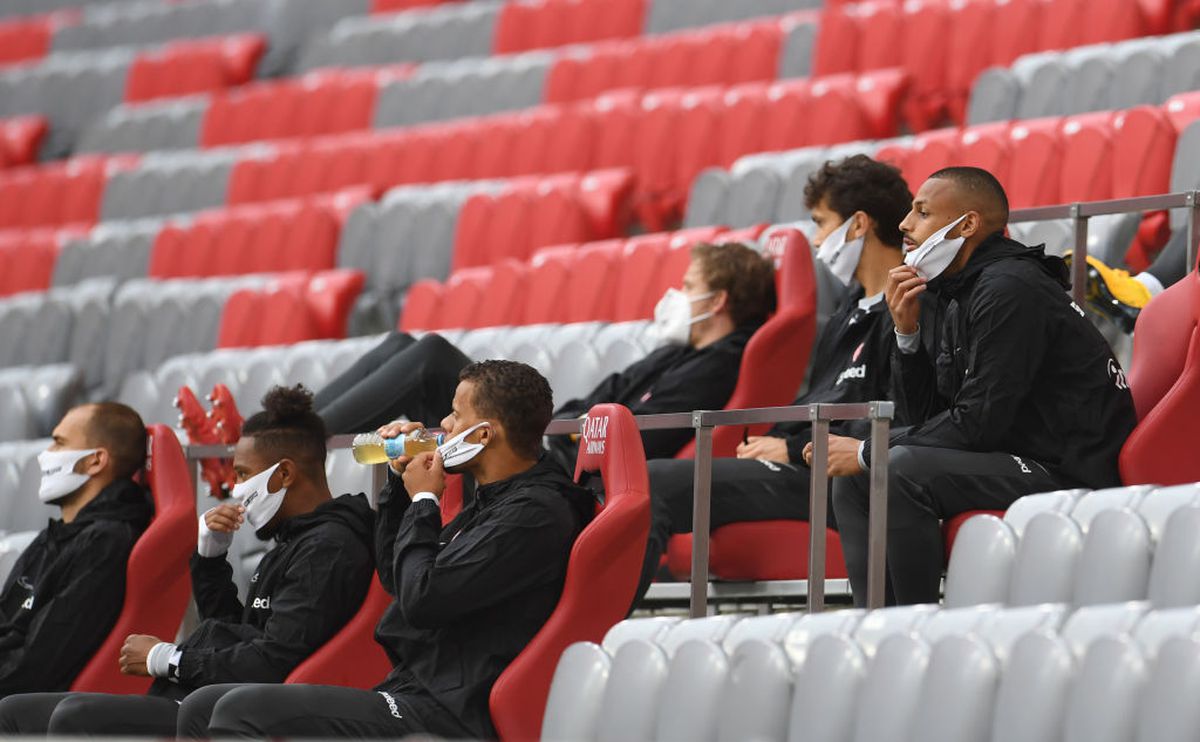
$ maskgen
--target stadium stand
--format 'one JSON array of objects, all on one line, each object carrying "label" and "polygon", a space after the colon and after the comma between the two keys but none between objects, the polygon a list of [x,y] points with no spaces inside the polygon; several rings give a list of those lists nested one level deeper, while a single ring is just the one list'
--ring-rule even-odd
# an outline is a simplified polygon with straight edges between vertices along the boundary
[{"label": "stadium stand", "polygon": [[[0,405],[0,577],[54,510],[39,503],[37,454],[65,408],[108,396],[135,406],[155,433],[151,483],[160,513],[131,562],[126,614],[76,688],[142,690],[114,673],[119,630],[173,636],[180,622],[196,512],[173,426],[177,390],[226,384],[245,415],[274,383],[320,388],[393,330],[441,333],[471,357],[527,361],[550,379],[557,405],[658,347],[648,320],[662,291],[677,284],[695,241],[746,239],[781,260],[781,309],[749,347],[731,408],[785,403],[794,397],[827,292],[804,254],[804,182],[824,161],[862,152],[895,163],[914,189],[932,171],[950,164],[976,164],[997,174],[1017,208],[1185,191],[1200,185],[1200,6],[1192,0],[1139,0],[1101,9],[1085,0],[703,0],[341,0],[0,0]],[[1195,438],[1200,283],[1195,271],[1148,304],[1135,329],[1128,380],[1141,420],[1120,457],[1124,489],[1030,495],[1002,512],[960,515],[943,524],[948,558],[944,605],[800,615],[624,618],[628,603],[580,581],[600,560],[574,557],[561,610],[493,691],[492,712],[503,739],[587,739],[1174,740],[1200,737],[1199,609],[1200,472],[1184,447]],[[807,523],[729,525],[712,534],[709,570],[721,581],[807,579]],[[389,598],[376,584],[357,618],[288,679],[368,688],[388,667],[369,633]],[[1115,266],[1143,269],[1187,215],[1182,211],[1092,218],[1088,251]],[[1012,235],[1060,254],[1074,244],[1070,222],[1013,223]],[[337,449],[325,465],[334,491],[368,491],[371,472]],[[230,555],[242,591],[267,545],[240,532]],[[673,538],[666,566],[685,579],[690,569],[691,536]],[[627,497],[616,497],[590,538],[611,539]],[[826,575],[844,576],[839,543],[829,531]],[[717,430],[718,453],[732,447],[733,428]]]}]

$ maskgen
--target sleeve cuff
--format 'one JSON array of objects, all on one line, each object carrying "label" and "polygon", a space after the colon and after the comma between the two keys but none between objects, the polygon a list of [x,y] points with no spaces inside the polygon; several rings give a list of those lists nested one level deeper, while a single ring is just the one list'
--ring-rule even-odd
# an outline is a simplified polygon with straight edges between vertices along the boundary
[{"label": "sleeve cuff", "polygon": [[920,349],[920,329],[919,325],[917,329],[914,333],[908,334],[899,333],[898,329],[894,330],[896,337],[899,349],[902,353],[909,354],[914,354]]},{"label": "sleeve cuff", "polygon": [[[146,660],[147,670],[150,675],[157,678],[167,678],[170,673],[171,660],[181,653],[173,643],[165,642],[159,642],[149,650]],[[177,658],[174,666],[179,667]]]},{"label": "sleeve cuff", "polygon": [[440,500],[433,492],[418,492],[412,499],[412,504],[425,500],[430,500],[440,507]]},{"label": "sleeve cuff", "polygon": [[861,469],[865,471],[868,467],[866,462],[864,453],[866,444],[865,440],[859,442],[857,450],[857,459]]}]

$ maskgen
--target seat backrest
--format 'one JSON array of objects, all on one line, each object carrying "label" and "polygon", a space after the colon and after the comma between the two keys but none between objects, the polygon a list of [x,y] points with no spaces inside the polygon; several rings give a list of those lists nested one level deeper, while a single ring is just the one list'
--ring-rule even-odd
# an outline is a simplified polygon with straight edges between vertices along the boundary
[{"label": "seat backrest", "polygon": [[1167,608],[1200,604],[1200,581],[1195,578],[1200,572],[1200,507],[1188,506],[1177,509],[1169,518],[1155,550],[1149,576],[1148,598],[1155,608]]},{"label": "seat backrest", "polygon": [[853,636],[868,657],[872,658],[885,641],[893,635],[912,633],[918,630],[922,624],[938,611],[938,606],[926,604],[921,605],[895,606],[872,611],[866,614],[855,628]]},{"label": "seat backrest", "polygon": [[991,732],[992,742],[1057,742],[1061,737],[1067,697],[1074,661],[1069,647],[1051,631],[1040,630],[1027,633],[1016,641],[997,689]]},{"label": "seat backrest", "polygon": [[729,661],[719,646],[714,642],[703,640],[691,640],[681,645],[670,661],[670,666],[660,699],[658,718],[656,722],[654,739],[664,742],[689,742],[714,738],[718,720],[718,711],[730,669]]},{"label": "seat backrest", "polygon": [[908,739],[914,742],[988,742],[996,688],[1000,668],[990,648],[981,638],[965,635],[952,635],[939,640],[933,647],[917,700],[914,722]]},{"label": "seat backrest", "polygon": [[1076,671],[1074,680],[1068,696],[1063,741],[1068,742],[1116,742],[1133,739],[1136,725],[1138,701],[1147,678],[1147,665],[1130,637],[1104,636],[1092,643]]},{"label": "seat backrest", "polygon": [[604,404],[590,409],[580,441],[577,476],[585,471],[599,473],[605,486],[605,505],[579,535],[571,551],[562,596],[546,624],[497,680],[489,698],[494,726],[503,740],[521,740],[537,738],[556,662],[568,645],[578,641],[599,642],[610,628],[625,617],[632,602],[641,570],[649,527],[648,477],[640,435],[630,411],[620,405]]},{"label": "seat backrest", "polygon": [[1080,497],[1070,511],[1070,516],[1086,533],[1090,528],[1093,520],[1101,514],[1110,510],[1125,508],[1135,509],[1152,488],[1148,486],[1130,486],[1128,487],[1118,487],[1092,491]]},{"label": "seat backrest", "polygon": [[652,616],[641,618],[624,620],[614,626],[606,633],[602,643],[603,647],[610,655],[614,655],[625,642],[635,639],[640,639],[655,642],[680,621],[679,617],[669,616]]},{"label": "seat backrest", "polygon": [[847,634],[834,633],[816,637],[808,648],[806,656],[795,678],[787,738],[788,742],[842,742],[850,738],[859,692],[866,675],[868,663],[860,648]]},{"label": "seat backrest", "polygon": [[591,642],[578,642],[568,647],[557,664],[548,697],[540,738],[545,742],[565,742],[582,739],[594,739],[601,705],[611,665],[611,657],[598,645]]},{"label": "seat backrest", "polygon": [[[1200,403],[1200,335],[1195,329],[1200,313],[1200,275],[1194,270],[1146,306],[1147,311],[1170,292],[1191,291],[1191,314],[1185,314],[1186,304],[1172,300],[1165,308],[1172,313],[1166,317],[1152,312],[1150,319],[1140,316],[1136,330],[1150,329],[1150,340],[1181,340],[1190,334],[1186,357],[1179,374],[1168,384],[1171,376],[1168,371],[1154,372],[1152,377],[1140,376],[1147,364],[1155,364],[1155,356],[1173,351],[1165,346],[1147,343],[1140,345],[1143,358],[1139,364],[1139,343],[1135,343],[1133,369],[1138,369],[1139,375],[1130,374],[1136,399],[1142,398],[1137,410],[1144,415],[1123,446],[1120,456],[1120,468],[1123,481],[1130,483],[1180,484],[1200,480],[1200,464],[1194,458],[1177,455],[1177,441],[1193,439],[1200,435],[1200,421],[1191,413]],[[1170,337],[1158,334],[1160,322],[1169,322],[1172,328]],[[1141,392],[1139,384],[1143,378],[1153,378],[1149,391]],[[1174,365],[1175,358],[1168,356],[1157,359],[1168,367]],[[1160,399],[1152,404],[1153,395],[1160,388],[1164,390]]]},{"label": "seat backrest", "polygon": [[1140,699],[1137,723],[1137,739],[1141,742],[1178,742],[1200,738],[1200,704],[1194,703],[1200,692],[1200,642],[1196,638],[1179,636],[1169,639],[1149,668],[1149,678]]},{"label": "seat backrest", "polygon": [[1155,297],[1138,316],[1134,338],[1132,358],[1127,376],[1137,411],[1139,420],[1144,419],[1174,385],[1182,373],[1188,358],[1189,343],[1197,323],[1196,318],[1200,308],[1200,278],[1193,272]]},{"label": "seat backrest", "polygon": [[730,657],[730,664],[724,690],[720,695],[717,716],[717,738],[719,742],[740,742],[744,740],[782,740],[786,734],[792,690],[792,668],[782,648],[775,641],[751,639],[741,643]]},{"label": "seat backrest", "polygon": [[625,742],[629,740],[643,740],[653,738],[662,687],[668,675],[669,661],[665,652],[658,646],[646,640],[634,639],[623,644],[613,657],[608,683],[605,688],[595,738],[599,742]]},{"label": "seat backrest", "polygon": [[166,425],[152,425],[148,429],[147,483],[154,498],[155,512],[153,520],[134,546],[129,558],[124,606],[108,637],[72,684],[71,690],[78,692],[144,693],[150,685],[149,678],[121,674],[117,661],[127,635],[138,633],[162,637],[175,637],[191,592],[188,562],[196,543],[196,513],[191,471],[175,433]]},{"label": "seat backrest", "polygon": [[883,739],[906,740],[913,725],[916,707],[922,683],[930,658],[930,647],[910,631],[891,635],[882,642],[870,663],[866,679],[860,690],[859,703],[855,709],[853,742],[870,742]]},{"label": "seat backrest", "polygon": [[1149,661],[1154,661],[1165,643],[1174,636],[1192,636],[1200,624],[1200,609],[1195,604],[1191,606],[1161,610],[1152,610],[1143,616],[1134,629],[1133,636],[1144,657]]},{"label": "seat backrest", "polygon": [[1015,643],[1023,635],[1037,630],[1058,631],[1069,611],[1069,606],[1064,604],[1040,604],[1042,605],[1013,608],[1004,608],[986,614],[974,632],[987,641],[997,659],[1003,664],[1007,663]]},{"label": "seat backrest", "polygon": [[1079,526],[1063,513],[1049,511],[1040,513],[1032,519],[1018,545],[1016,559],[1014,563],[1007,604],[1014,606],[1070,602],[1076,563],[1083,544],[1083,535]]},{"label": "seat backrest", "polygon": [[1104,510],[1094,518],[1086,535],[1075,573],[1073,591],[1073,603],[1078,606],[1110,603],[1144,599],[1147,595],[1152,547],[1152,539],[1148,528],[1142,519],[1129,508]]},{"label": "seat backrest", "polygon": [[1070,513],[1078,500],[1088,490],[1076,489],[1034,494],[1019,498],[1005,511],[1004,522],[1011,527],[1018,538],[1022,535],[1030,519],[1040,512],[1051,511]]},{"label": "seat backrest", "polygon": [[859,623],[867,612],[857,608],[812,614],[804,615],[792,625],[782,642],[794,666],[799,667],[803,665],[810,647],[819,637],[832,634],[852,636]]},{"label": "seat backrest", "polygon": [[1200,484],[1186,484],[1170,487],[1157,488],[1145,496],[1137,506],[1137,511],[1149,527],[1152,537],[1156,543],[1161,539],[1169,519],[1177,509],[1191,505],[1200,505]]},{"label": "seat backrest", "polygon": [[1146,601],[1131,602],[1078,607],[1064,623],[1059,634],[1069,647],[1077,659],[1082,659],[1090,647],[1097,639],[1108,636],[1127,636],[1131,634],[1150,608]]},{"label": "seat backrest", "polygon": [[991,515],[977,515],[967,520],[958,532],[947,568],[945,592],[945,606],[949,608],[1004,602],[1007,596],[1017,549],[1017,535],[1006,522]]},{"label": "seat backrest", "polygon": [[[374,639],[374,628],[393,599],[375,575],[362,605],[356,614],[332,637],[323,646],[292,670],[285,682],[343,686],[362,689],[370,688],[391,671],[392,665],[382,647]],[[346,661],[353,656],[354,662]]]}]

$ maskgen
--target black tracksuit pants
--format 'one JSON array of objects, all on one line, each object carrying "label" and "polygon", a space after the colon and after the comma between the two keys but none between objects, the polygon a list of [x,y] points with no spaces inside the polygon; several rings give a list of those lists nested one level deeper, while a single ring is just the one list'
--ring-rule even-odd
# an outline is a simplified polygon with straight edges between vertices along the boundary
[{"label": "black tracksuit pants", "polygon": [[[1002,510],[1023,495],[1079,486],[1057,477],[1035,461],[1001,453],[979,453],[939,448],[898,446],[889,450],[888,512],[887,545],[888,602],[900,604],[938,603],[944,562],[944,547],[940,521],[969,510]],[[835,479],[831,496],[856,606],[866,605],[869,473]]]},{"label": "black tracksuit pants", "polygon": [[[811,472],[807,467],[748,459],[718,458],[712,462],[710,529],[737,522],[787,519],[808,520]],[[657,571],[661,557],[672,534],[692,532],[694,461],[684,459],[657,459],[648,462],[651,502],[651,524],[642,575],[636,600],[643,597]],[[831,510],[828,525],[834,527]]]},{"label": "black tracksuit pants", "polygon": [[429,334],[416,341],[406,333],[394,332],[315,394],[314,406],[331,435],[371,431],[401,416],[436,427],[448,413],[461,369],[470,363],[470,359],[440,335]]},{"label": "black tracksuit pants", "polygon": [[170,739],[176,735],[176,721],[180,706],[177,701],[157,696],[62,692],[21,694],[10,696],[0,702],[0,736],[27,735],[77,736],[147,736]]},{"label": "black tracksuit pants", "polygon": [[181,737],[204,738],[395,738],[414,733],[434,733],[451,739],[475,736],[465,730],[437,703],[419,693],[369,691],[336,686],[255,684],[207,686],[189,695],[183,702],[179,717],[179,733]]}]

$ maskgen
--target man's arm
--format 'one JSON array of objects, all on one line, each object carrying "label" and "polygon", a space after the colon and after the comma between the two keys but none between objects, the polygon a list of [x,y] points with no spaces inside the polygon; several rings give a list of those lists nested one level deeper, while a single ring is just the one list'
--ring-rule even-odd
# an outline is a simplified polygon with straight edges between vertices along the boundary
[{"label": "man's arm", "polygon": [[313,537],[292,557],[285,575],[270,596],[270,616],[261,630],[239,623],[229,632],[212,632],[212,636],[228,637],[230,642],[217,646],[184,647],[179,664],[180,684],[193,687],[225,682],[282,682],[295,667],[332,637],[359,610],[370,579],[370,557],[365,547],[350,549],[345,541]]},{"label": "man's arm", "polygon": [[[631,412],[636,415],[687,412],[704,409],[713,410],[723,409],[732,395],[737,383],[742,353],[728,348],[711,348],[668,370],[653,382],[653,390],[649,397],[629,405]],[[690,429],[649,430],[641,432],[646,459],[674,457],[685,444],[694,437],[694,431]]]},{"label": "man's arm", "polygon": [[24,692],[65,690],[108,635],[123,606],[128,558],[134,540],[127,527],[96,524],[79,536],[49,569],[49,574],[38,583],[42,591],[34,594],[31,607],[11,617],[5,637],[7,648],[0,658],[0,696]]},{"label": "man's arm", "polygon": [[513,493],[508,501],[484,522],[458,535],[439,551],[440,510],[433,500],[421,500],[412,504],[405,515],[396,543],[395,566],[400,607],[409,623],[419,628],[436,628],[501,601],[530,587],[554,578],[563,572],[574,529],[547,505]]},{"label": "man's arm", "polygon": [[243,614],[244,607],[237,595],[237,588],[233,581],[233,572],[226,556],[204,557],[194,552],[190,562],[192,589],[200,619],[215,619],[234,622],[240,621]]},{"label": "man's arm", "polygon": [[395,582],[395,573],[393,557],[397,535],[404,516],[410,505],[410,499],[404,489],[404,484],[389,466],[386,483],[378,496],[378,510],[376,516],[375,543],[375,561],[380,580],[386,591],[394,597],[398,594]]}]

